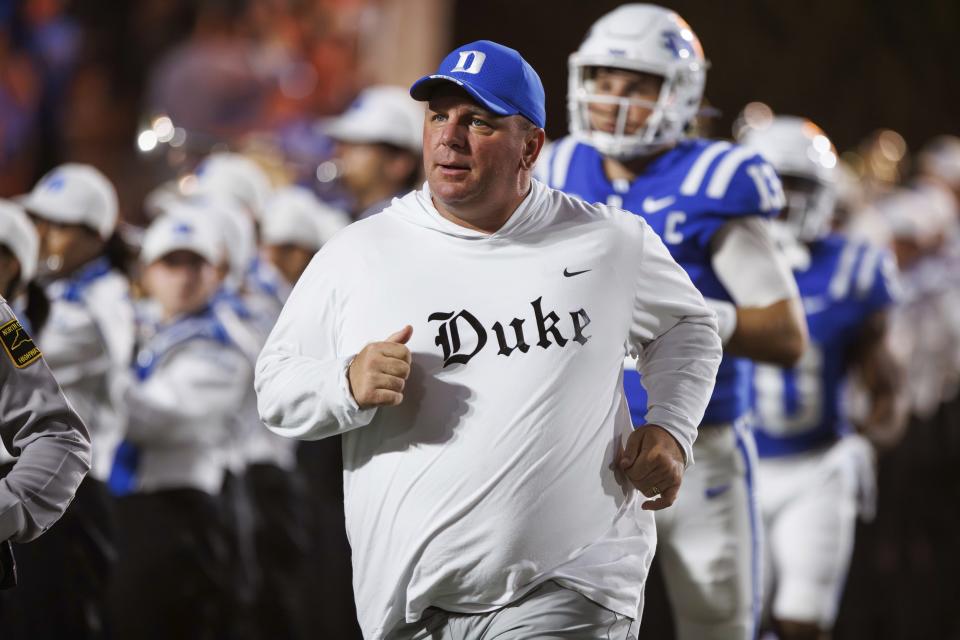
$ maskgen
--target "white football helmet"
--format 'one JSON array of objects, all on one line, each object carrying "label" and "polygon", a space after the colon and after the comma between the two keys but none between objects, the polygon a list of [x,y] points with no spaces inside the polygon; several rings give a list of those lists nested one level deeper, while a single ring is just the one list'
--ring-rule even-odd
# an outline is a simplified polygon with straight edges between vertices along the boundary
[{"label": "white football helmet", "polygon": [[792,116],[775,116],[770,122],[760,128],[748,127],[741,131],[739,142],[758,151],[774,168],[781,179],[787,200],[786,208],[782,219],[798,239],[805,242],[816,240],[829,232],[837,197],[837,156],[834,146],[822,129],[808,119]]},{"label": "white football helmet", "polygon": [[[700,42],[687,23],[673,11],[652,4],[626,4],[607,14],[594,23],[580,47],[569,59],[568,108],[571,134],[577,139],[593,146],[605,155],[620,160],[644,156],[674,144],[682,138],[698,112],[705,88],[707,64]],[[594,70],[602,67],[644,72],[664,77],[658,98],[655,102],[596,94],[592,78]],[[592,127],[588,111],[590,102],[620,105],[615,133],[599,131]],[[649,107],[652,112],[642,127],[630,135],[624,130],[629,106]]]},{"label": "white football helmet", "polygon": [[960,189],[960,138],[948,135],[942,135],[935,138],[925,145],[919,154],[918,163],[923,174],[936,176],[955,189]]}]

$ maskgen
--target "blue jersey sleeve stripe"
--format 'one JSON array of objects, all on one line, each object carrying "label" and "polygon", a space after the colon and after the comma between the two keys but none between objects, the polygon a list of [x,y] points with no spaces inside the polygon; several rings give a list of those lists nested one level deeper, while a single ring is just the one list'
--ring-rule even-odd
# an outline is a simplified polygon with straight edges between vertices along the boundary
[{"label": "blue jersey sleeve stripe", "polygon": [[858,252],[856,243],[847,243],[842,250],[836,269],[829,285],[829,293],[833,299],[838,300],[845,298],[849,292],[855,264]]},{"label": "blue jersey sleeve stripe", "polygon": [[567,181],[567,176],[570,166],[572,157],[577,145],[577,141],[573,137],[568,137],[563,139],[556,144],[557,148],[553,155],[553,160],[550,173],[552,182],[551,186],[558,189],[564,189]]},{"label": "blue jersey sleeve stripe", "polygon": [[552,187],[551,174],[552,162],[557,143],[549,143],[544,147],[538,160],[534,167],[533,173],[533,177],[539,181],[547,185]]},{"label": "blue jersey sleeve stripe", "polygon": [[726,194],[728,188],[736,172],[743,163],[749,158],[754,156],[756,152],[750,148],[744,147],[739,147],[724,156],[713,173],[706,192],[707,197],[718,199],[723,198]]},{"label": "blue jersey sleeve stripe", "polygon": [[722,141],[718,141],[705,148],[690,169],[680,187],[680,194],[686,196],[693,196],[698,192],[703,182],[709,168],[717,156],[729,149],[732,145],[728,142]]}]

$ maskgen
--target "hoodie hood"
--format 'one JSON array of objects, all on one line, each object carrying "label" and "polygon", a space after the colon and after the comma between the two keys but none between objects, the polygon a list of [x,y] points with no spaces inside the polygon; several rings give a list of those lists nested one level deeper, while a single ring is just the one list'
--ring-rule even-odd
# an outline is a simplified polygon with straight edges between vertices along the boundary
[{"label": "hoodie hood", "polygon": [[482,241],[519,236],[541,227],[550,217],[549,197],[550,189],[536,180],[531,180],[531,188],[529,192],[503,226],[493,233],[486,233],[461,226],[442,216],[434,205],[428,182],[424,182],[421,188],[393,201],[380,215],[393,215],[406,222],[451,236],[468,240]]}]

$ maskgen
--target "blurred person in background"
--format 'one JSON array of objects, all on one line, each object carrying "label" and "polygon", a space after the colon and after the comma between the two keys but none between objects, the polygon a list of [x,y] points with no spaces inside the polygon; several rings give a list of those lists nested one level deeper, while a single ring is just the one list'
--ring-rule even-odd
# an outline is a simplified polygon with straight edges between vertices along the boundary
[{"label": "blurred person in background", "polygon": [[338,231],[352,222],[347,214],[321,203],[308,189],[292,186],[279,189],[267,204],[265,218],[261,228],[261,255],[282,275],[287,288],[277,293],[282,304],[286,299],[290,289],[294,286],[316,252]]},{"label": "blurred person in background", "polygon": [[891,316],[891,346],[907,368],[906,382],[912,414],[923,420],[931,419],[943,403],[954,394],[960,371],[957,355],[960,350],[960,326],[956,321],[955,275],[947,258],[945,239],[955,224],[937,204],[943,200],[915,190],[900,189],[879,201],[873,206],[887,227],[892,247],[901,271],[902,300]]},{"label": "blurred person in background", "polygon": [[[89,432],[65,397],[32,338],[34,331],[42,329],[49,308],[43,291],[33,280],[37,268],[39,241],[35,228],[19,205],[0,199],[0,441],[0,557],[0,589],[9,589],[20,583],[30,592],[25,598],[11,597],[0,599],[0,629],[4,638],[56,637],[65,630],[61,620],[44,619],[40,612],[60,613],[65,604],[54,600],[53,607],[36,599],[41,588],[49,599],[68,599],[73,595],[70,590],[75,584],[51,583],[51,576],[31,573],[46,568],[29,549],[23,549],[19,545],[33,540],[55,525],[68,509],[92,462]],[[17,570],[14,549],[26,562]],[[23,314],[19,319],[6,298]],[[50,560],[68,560],[62,555]],[[53,545],[53,549],[63,549],[63,545]]]},{"label": "blurred person in background", "polygon": [[960,389],[960,324],[954,320],[960,317],[960,138],[953,136],[938,136],[922,148],[918,158],[918,174],[914,181],[920,191],[939,194],[944,217],[944,242],[938,257],[941,264],[946,291],[944,300],[946,329],[953,337],[952,361],[950,367],[952,377],[945,392],[945,400],[953,399]]},{"label": "blurred person in background", "polygon": [[915,181],[920,188],[930,188],[944,192],[950,196],[958,210],[960,210],[960,137],[943,135],[936,137],[921,149],[917,160],[918,172]]},{"label": "blurred person in background", "polygon": [[[779,115],[761,128],[747,129],[739,142],[761,153],[774,166],[784,186],[786,205],[772,226],[797,279],[810,331],[810,342],[799,362],[789,369],[757,363],[753,375],[753,399],[757,447],[759,452],[758,493],[766,534],[765,604],[774,629],[781,640],[825,640],[831,636],[853,551],[856,517],[864,498],[872,504],[875,491],[874,448],[885,451],[899,442],[906,424],[907,404],[902,367],[889,351],[888,315],[896,300],[897,270],[891,252],[829,232],[836,199],[836,153],[823,131],[807,119]],[[862,505],[871,516],[875,504]]]},{"label": "blurred person in background", "polygon": [[[34,539],[49,529],[68,508],[82,480],[90,468],[90,442],[87,430],[64,396],[31,336],[42,327],[46,308],[32,309],[28,292],[36,272],[39,242],[35,229],[19,205],[0,199],[0,438],[4,444],[0,451],[0,560],[0,586],[11,587],[16,582],[9,542],[25,543]],[[18,602],[0,602],[0,627],[5,638],[49,637],[58,626],[33,626],[29,617],[14,609]],[[31,562],[21,580],[35,589],[46,577],[29,574],[37,567]],[[21,320],[6,301],[14,300],[25,315]],[[57,590],[50,595],[66,597],[68,592]]]},{"label": "blurred person in background", "polygon": [[[297,468],[296,442],[270,433],[260,422],[254,411],[255,426],[245,441],[246,483],[253,510],[253,540],[259,579],[255,593],[253,611],[257,637],[299,638],[304,631],[305,607],[316,607],[311,598],[304,598],[307,561],[318,540],[306,500],[303,478]],[[309,190],[300,187],[286,187],[276,191],[266,204],[261,231],[261,257],[275,267],[283,278],[275,292],[281,305],[317,250],[338,230],[349,223],[349,217],[320,203]],[[322,578],[330,579],[325,571]]]},{"label": "blurred person in background", "polygon": [[[674,12],[652,4],[626,4],[600,18],[589,31],[579,49],[570,56],[568,98],[570,135],[551,144],[537,163],[537,176],[549,185],[587,200],[624,208],[647,220],[717,314],[725,354],[693,449],[697,464],[690,469],[676,504],[656,514],[658,554],[679,637],[683,640],[749,640],[755,636],[760,611],[762,534],[756,502],[756,453],[749,422],[749,382],[754,360],[792,367],[806,346],[806,325],[795,282],[776,245],[768,221],[784,206],[781,185],[772,167],[754,151],[725,141],[689,138],[689,127],[700,110],[708,67],[700,42],[685,21]],[[624,385],[635,429],[647,429],[648,401],[636,363],[637,354],[630,354],[624,365]]]},{"label": "blurred person in background", "polygon": [[116,372],[128,368],[134,342],[133,313],[129,298],[129,285],[123,271],[126,256],[124,246],[115,233],[118,214],[117,195],[111,182],[93,166],[67,163],[49,172],[20,202],[35,223],[40,240],[38,278],[43,282],[51,306],[48,320],[34,338],[68,399],[89,429],[92,446],[92,469],[81,485],[73,504],[55,528],[36,544],[25,548],[18,559],[25,572],[41,577],[4,596],[4,607],[17,611],[29,636],[93,638],[105,635],[103,612],[107,586],[115,561],[113,503],[106,485],[116,447],[122,438],[125,407],[113,395]]},{"label": "blurred person in background", "polygon": [[960,312],[960,226],[957,196],[960,159],[960,142],[949,136],[942,136],[931,141],[917,156],[917,173],[905,185],[889,191],[853,220],[848,229],[850,234],[892,248],[902,275],[902,302],[891,316],[892,347],[908,368],[907,385],[912,413],[923,421],[932,418],[942,404],[956,395],[960,381],[960,326],[954,320]]},{"label": "blurred person in background", "polygon": [[237,301],[242,300],[264,334],[270,330],[282,304],[273,293],[281,279],[271,264],[264,262],[258,254],[259,230],[265,215],[265,207],[273,189],[270,178],[256,162],[240,153],[228,152],[216,152],[204,158],[195,169],[196,187],[190,197],[201,202],[209,202],[213,212],[221,218],[221,228],[227,244],[226,270],[221,297],[225,294]]},{"label": "blurred person in background", "polygon": [[353,199],[351,214],[357,220],[371,216],[389,205],[392,199],[407,192],[418,185],[420,174],[420,157],[422,146],[422,130],[423,108],[410,98],[406,90],[400,87],[379,85],[365,89],[342,115],[332,120],[325,129],[327,135],[337,142],[335,156],[339,165],[339,179]]},{"label": "blurred person in background", "polygon": [[[90,467],[90,440],[84,425],[63,394],[27,330],[19,321],[4,299],[0,296],[0,436],[5,449],[13,453],[14,458],[0,460],[0,589],[9,590],[24,582],[34,586],[47,576],[29,573],[38,566],[17,568],[11,542],[28,543],[48,531],[64,513]],[[0,600],[0,626],[4,638],[53,638],[62,628],[56,621],[44,626],[35,624],[17,608],[17,602]],[[0,206],[0,230],[5,241],[22,241],[28,237],[26,220],[17,219],[6,206]],[[0,280],[19,279],[20,266],[4,259],[0,264]],[[70,593],[55,586],[48,596],[52,598],[70,598]],[[18,554],[27,547],[17,545]]]},{"label": "blurred person in background", "polygon": [[[220,248],[212,262],[216,280],[209,307],[230,343],[246,356],[251,366],[273,321],[279,303],[264,304],[262,295],[259,313],[251,310],[244,285],[249,275],[251,262],[256,252],[254,220],[240,199],[226,189],[243,183],[242,195],[250,196],[249,184],[224,179],[223,173],[218,169],[213,172],[215,180],[205,190],[186,197],[178,190],[154,199],[150,205],[156,221],[175,219],[192,228],[196,225],[203,230],[211,230]],[[263,429],[256,415],[251,382],[243,399],[228,415],[226,436],[218,444],[218,452],[225,469],[220,495],[229,557],[229,614],[224,617],[231,627],[222,631],[231,637],[248,637],[252,632],[252,608],[259,575],[253,540],[253,515],[245,480],[250,439]],[[140,332],[144,340],[150,340],[159,328],[161,311],[155,295],[137,301]],[[129,465],[133,445],[127,442],[120,466]]]},{"label": "blurred person in background", "polygon": [[[214,307],[236,342],[242,345],[253,363],[275,321],[292,284],[286,282],[281,270],[264,256],[281,257],[281,248],[267,246],[263,255],[256,254],[257,231],[275,233],[279,222],[272,220],[271,187],[265,173],[251,160],[236,153],[215,153],[201,162],[196,171],[198,188],[196,198],[218,217],[227,251],[221,270],[224,280]],[[294,547],[277,553],[264,535],[254,509],[259,496],[264,502],[260,511],[266,519],[277,518],[282,530],[274,533],[295,540],[303,536],[302,529],[288,517],[299,509],[295,476],[274,471],[291,467],[292,447],[267,434],[257,414],[253,387],[237,413],[231,468],[225,486],[237,535],[238,603],[237,621],[255,616],[262,621],[271,609],[303,610],[286,582],[293,570],[290,563],[300,552]],[[330,596],[319,603],[308,603],[310,613],[323,609],[330,636],[351,632],[341,629],[356,627],[350,596],[349,553],[342,525],[342,497],[336,489],[342,483],[339,447],[311,444],[301,450],[307,484],[323,488],[312,495],[310,513],[312,552],[308,580],[322,579],[321,588],[330,590]],[[258,546],[268,559],[275,554],[281,563],[274,571],[259,558]],[[269,463],[254,474],[253,484],[244,480],[250,464]],[[315,237],[314,226],[300,230],[299,246]],[[285,504],[269,502],[268,493],[280,493],[287,499]],[[267,583],[283,583],[283,588],[272,593],[265,590]],[[285,261],[291,261],[296,250],[285,252]],[[279,224],[283,225],[284,215],[281,210]],[[330,517],[331,510],[341,515]]]},{"label": "blurred person in background", "polygon": [[264,207],[272,189],[270,179],[255,161],[240,153],[222,151],[213,153],[202,159],[193,172],[196,178],[196,195],[227,199],[241,209],[254,223],[260,223],[264,213]]},{"label": "blurred person in background", "polygon": [[0,282],[0,296],[6,299],[27,331],[34,334],[42,329],[49,314],[49,302],[43,289],[35,280],[38,265],[39,239],[35,228],[19,204],[14,202],[0,199]]},{"label": "blurred person in background", "polygon": [[212,306],[220,280],[216,271],[224,249],[214,221],[172,210],[151,224],[144,237],[141,254],[143,289],[155,304],[159,315],[155,333],[138,348],[133,374],[127,378],[121,395],[130,408],[126,444],[111,477],[111,486],[118,495],[119,561],[110,594],[111,629],[115,638],[223,638],[233,626],[231,533],[220,492],[228,464],[225,446],[230,436],[230,424],[250,385],[252,370],[246,355],[231,340]]},{"label": "blurred person in background", "polygon": [[[262,346],[279,313],[281,304],[273,294],[281,279],[272,266],[260,260],[257,252],[259,224],[272,189],[269,179],[256,162],[239,153],[219,152],[206,157],[195,170],[198,188],[195,195],[187,200],[195,217],[207,217],[217,225],[224,252],[217,267],[221,282],[213,301],[213,310],[232,340],[243,352],[251,369]],[[242,402],[232,412],[230,437],[224,444],[228,467],[222,491],[231,532],[234,597],[231,617],[232,633],[238,637],[255,637],[258,614],[256,606],[263,587],[262,563],[258,560],[255,537],[256,518],[248,477],[252,443],[264,429],[257,415],[255,394],[251,379],[247,384]]]}]

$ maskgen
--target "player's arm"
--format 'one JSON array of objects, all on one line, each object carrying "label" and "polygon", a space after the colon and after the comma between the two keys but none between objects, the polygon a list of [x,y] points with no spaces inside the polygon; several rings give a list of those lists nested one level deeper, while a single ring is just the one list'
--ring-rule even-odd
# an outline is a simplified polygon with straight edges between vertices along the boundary
[{"label": "player's arm", "polygon": [[711,240],[711,263],[718,278],[730,294],[735,304],[717,300],[707,300],[718,314],[721,335],[727,353],[787,367],[795,365],[806,348],[808,338],[805,318],[794,277],[782,258],[771,234],[768,221],[756,215],[728,221]]},{"label": "player's arm", "polygon": [[848,355],[851,371],[851,382],[862,399],[863,408],[857,417],[852,419],[856,428],[878,449],[883,450],[891,448],[899,442],[905,432],[908,410],[903,367],[890,351],[887,340],[888,316],[887,311],[877,311],[861,325],[858,337]]},{"label": "player's arm", "polygon": [[410,329],[406,328],[382,342],[372,342],[357,354],[339,354],[337,348],[337,336],[340,316],[338,283],[343,271],[336,254],[330,253],[335,241],[324,247],[314,258],[294,288],[256,363],[255,378],[259,414],[266,427],[280,436],[314,441],[368,425],[379,406],[398,404],[402,399],[403,383],[409,371],[410,353],[404,343],[410,336]]},{"label": "player's arm", "polygon": [[[71,502],[80,483],[90,468],[90,440],[85,426],[65,398],[51,372],[41,357],[30,358],[29,353],[21,354],[25,347],[13,343],[9,351],[0,346],[0,436],[5,447],[18,458],[13,468],[0,484],[0,541],[11,539],[22,543],[34,539],[57,521]],[[0,324],[6,324],[14,318],[0,298]],[[11,357],[21,355],[28,364],[15,366]],[[29,346],[32,341],[18,343]]]},{"label": "player's arm", "polygon": [[657,510],[671,505],[677,497],[684,467],[692,463],[692,446],[713,388],[722,353],[715,316],[706,305],[684,270],[674,261],[658,236],[640,218],[633,218],[641,225],[643,250],[636,281],[636,301],[629,340],[631,348],[641,354],[638,363],[649,398],[646,424],[631,433],[617,464],[638,490],[650,497],[660,494],[660,499],[645,502],[642,508]]}]

